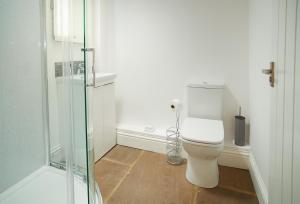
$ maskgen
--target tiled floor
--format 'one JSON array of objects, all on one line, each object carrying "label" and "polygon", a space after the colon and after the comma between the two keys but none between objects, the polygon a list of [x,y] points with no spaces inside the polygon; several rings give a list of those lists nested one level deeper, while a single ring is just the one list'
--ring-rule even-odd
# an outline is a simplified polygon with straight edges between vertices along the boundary
[{"label": "tiled floor", "polygon": [[95,170],[96,179],[100,186],[100,188],[105,204],[257,204],[258,202],[248,171],[226,167],[220,167],[220,179],[218,187],[211,189],[204,189],[195,186],[186,181],[185,174],[186,164],[175,166],[170,165],[166,162],[165,155],[136,149],[122,146],[115,146],[106,156],[96,163]]}]

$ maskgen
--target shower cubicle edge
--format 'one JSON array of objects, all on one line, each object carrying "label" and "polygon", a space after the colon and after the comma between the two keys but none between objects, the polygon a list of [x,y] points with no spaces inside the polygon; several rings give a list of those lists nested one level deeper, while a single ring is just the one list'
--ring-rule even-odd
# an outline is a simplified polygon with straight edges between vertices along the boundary
[{"label": "shower cubicle edge", "polygon": [[45,144],[45,164],[49,166],[50,164],[50,138],[49,117],[49,112],[48,91],[48,85],[47,64],[47,41],[46,20],[46,0],[39,0],[40,10],[40,28],[41,32],[40,36],[41,58],[41,65],[42,93],[43,123],[43,130],[45,141],[44,146]]}]

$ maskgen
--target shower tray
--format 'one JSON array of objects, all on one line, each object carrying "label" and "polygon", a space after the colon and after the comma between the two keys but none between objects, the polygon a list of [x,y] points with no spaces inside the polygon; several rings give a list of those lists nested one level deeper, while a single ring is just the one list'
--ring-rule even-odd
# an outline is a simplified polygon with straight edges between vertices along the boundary
[{"label": "shower tray", "polygon": [[[33,173],[16,184],[0,194],[0,204],[22,204],[26,203],[35,204],[67,204],[66,181],[66,173],[65,171],[48,166],[44,166]],[[88,202],[86,184],[78,178],[75,177],[74,184],[74,190],[75,204],[87,204]],[[98,203],[101,204],[101,202]]]}]

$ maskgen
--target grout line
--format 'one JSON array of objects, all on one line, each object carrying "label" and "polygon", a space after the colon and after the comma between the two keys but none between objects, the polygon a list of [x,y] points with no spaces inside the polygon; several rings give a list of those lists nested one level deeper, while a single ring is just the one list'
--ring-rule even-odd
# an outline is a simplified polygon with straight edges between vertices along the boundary
[{"label": "grout line", "polygon": [[118,164],[130,167],[130,164],[128,164],[115,160],[109,158],[105,158],[104,156],[103,160]]},{"label": "grout line", "polygon": [[117,184],[110,194],[107,197],[104,202],[105,203],[109,200],[116,191],[120,186],[127,176],[128,176],[132,169],[140,159],[144,153],[144,150],[142,150],[140,154],[134,162],[130,165],[129,166],[128,170],[127,171]]},{"label": "grout line", "polygon": [[146,151],[142,150],[140,154],[137,158],[130,166],[130,170],[133,168],[140,159],[144,153]]},{"label": "grout line", "polygon": [[251,192],[246,190],[241,190],[237,188],[233,187],[219,186],[217,187],[222,189],[231,191],[239,193],[244,194],[251,196],[257,196],[255,192]]},{"label": "grout line", "polygon": [[194,195],[195,193],[192,203],[195,204],[196,204],[197,198],[198,189],[197,191],[198,187],[196,185],[194,188]]}]

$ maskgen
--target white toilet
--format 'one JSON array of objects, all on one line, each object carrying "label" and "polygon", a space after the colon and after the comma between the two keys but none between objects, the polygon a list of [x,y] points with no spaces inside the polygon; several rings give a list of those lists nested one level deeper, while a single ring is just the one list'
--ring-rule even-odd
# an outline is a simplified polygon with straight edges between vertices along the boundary
[{"label": "white toilet", "polygon": [[187,164],[186,177],[189,182],[198,186],[206,188],[212,188],[218,185],[219,175],[217,159],[222,151],[224,143],[224,129],[222,119],[223,85],[215,85],[204,83],[198,84],[188,84],[187,89],[188,116],[184,121],[181,130],[181,139],[184,149],[187,153]]}]

